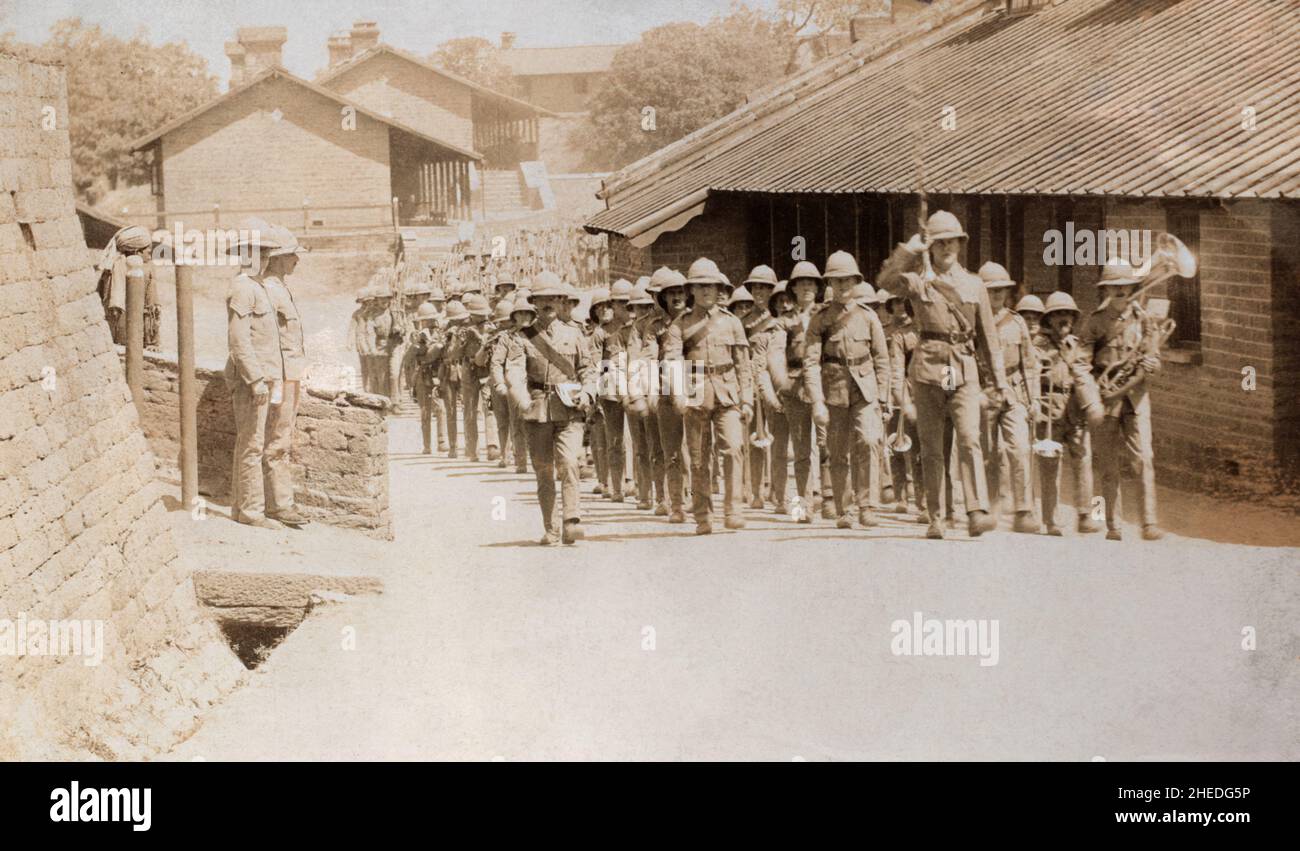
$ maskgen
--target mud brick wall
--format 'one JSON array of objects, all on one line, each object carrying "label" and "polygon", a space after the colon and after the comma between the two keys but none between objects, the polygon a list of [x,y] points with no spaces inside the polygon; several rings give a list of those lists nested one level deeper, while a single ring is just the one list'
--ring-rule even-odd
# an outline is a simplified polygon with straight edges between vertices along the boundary
[{"label": "mud brick wall", "polygon": [[[387,449],[386,397],[307,388],[300,403],[292,454],[298,506],[310,518],[328,524],[360,529],[377,537],[391,538]],[[211,368],[197,368],[199,493],[224,500],[229,496],[234,442],[234,421],[229,389],[221,371]],[[176,361],[168,356],[146,353],[142,426],[161,473],[171,478],[179,479],[179,384]]]},{"label": "mud brick wall", "polygon": [[96,281],[74,208],[67,123],[65,72],[55,56],[19,47],[0,49],[0,617],[15,626],[21,620],[82,619],[103,622],[103,661],[96,667],[73,655],[0,654],[0,758],[142,757],[168,746],[195,727],[197,713],[239,682],[244,669],[199,611],[190,576],[180,568],[149,452],[95,291]]}]

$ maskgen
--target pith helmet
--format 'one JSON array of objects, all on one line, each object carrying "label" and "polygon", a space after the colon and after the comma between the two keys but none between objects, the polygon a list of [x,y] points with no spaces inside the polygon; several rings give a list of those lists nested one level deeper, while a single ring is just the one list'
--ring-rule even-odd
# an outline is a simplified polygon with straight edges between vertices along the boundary
[{"label": "pith helmet", "polygon": [[556,297],[565,298],[570,294],[557,275],[548,271],[543,271],[536,276],[532,290],[532,300],[545,297]]},{"label": "pith helmet", "polygon": [[512,312],[513,304],[512,300],[506,299],[502,299],[497,304],[493,311],[493,320],[497,322],[503,322],[509,320]]},{"label": "pith helmet", "polygon": [[428,301],[431,302],[445,302],[447,299],[442,289],[435,287],[430,290]]},{"label": "pith helmet", "polygon": [[1102,267],[1102,273],[1097,286],[1110,286],[1136,284],[1141,283],[1141,279],[1136,275],[1134,268],[1128,263],[1123,261],[1109,262]]},{"label": "pith helmet", "polygon": [[416,312],[416,321],[435,320],[439,318],[439,311],[429,302],[427,301],[420,305]]},{"label": "pith helmet", "polygon": [[610,294],[608,289],[602,288],[596,288],[591,291],[589,309],[593,310],[597,307],[610,301]]},{"label": "pith helmet", "polygon": [[876,303],[876,293],[873,287],[863,279],[853,286],[851,295],[852,299],[862,305],[867,306]]},{"label": "pith helmet", "polygon": [[827,279],[834,278],[853,278],[864,279],[854,257],[846,251],[837,251],[828,256],[822,276]]},{"label": "pith helmet", "polygon": [[769,312],[774,316],[778,316],[778,309],[781,299],[780,297],[793,298],[792,292],[789,289],[788,281],[780,280],[774,289],[768,306]]},{"label": "pith helmet", "polygon": [[450,301],[447,307],[446,317],[449,322],[455,322],[462,321],[468,318],[469,314],[464,305],[459,301]]},{"label": "pith helmet", "polygon": [[505,274],[497,282],[493,291],[500,293],[507,291],[516,289],[516,283],[513,279],[513,275]]},{"label": "pith helmet", "polygon": [[581,303],[581,295],[573,285],[569,283],[562,283],[567,297],[568,302],[576,306]]},{"label": "pith helmet", "polygon": [[638,283],[634,286],[629,305],[653,305],[655,301],[653,296],[650,292],[648,286],[650,279],[649,277],[645,277],[638,280]]},{"label": "pith helmet", "polygon": [[699,258],[690,265],[686,277],[686,284],[712,284],[723,285],[726,281],[716,263],[708,258]]},{"label": "pith helmet", "polygon": [[1027,312],[1033,312],[1042,313],[1046,311],[1043,302],[1037,295],[1031,294],[1026,294],[1019,302],[1016,306],[1016,312],[1020,313]]},{"label": "pith helmet", "polygon": [[685,286],[685,277],[680,273],[665,267],[660,267],[651,276],[649,284],[649,292],[655,294],[672,287]]},{"label": "pith helmet", "polygon": [[1010,287],[1015,286],[1015,282],[1011,279],[1007,270],[1001,265],[992,261],[987,261],[979,268],[979,275],[987,289]]},{"label": "pith helmet", "polygon": [[521,286],[514,292],[514,298],[517,303],[521,299],[528,300],[531,296],[531,289],[526,286]]},{"label": "pith helmet", "polygon": [[824,278],[815,265],[810,261],[805,260],[797,263],[789,276],[789,280],[792,284],[795,280],[806,278],[821,282]]},{"label": "pith helmet", "polygon": [[1059,311],[1069,311],[1078,314],[1079,310],[1074,300],[1070,294],[1062,291],[1058,291],[1050,294],[1047,298],[1044,313],[1048,314]]},{"label": "pith helmet", "polygon": [[766,265],[760,265],[753,268],[746,279],[743,284],[752,288],[759,285],[765,285],[773,287],[777,286],[778,280],[773,269]]},{"label": "pith helmet", "polygon": [[939,210],[930,216],[925,227],[927,237],[931,241],[954,238],[967,239],[968,235],[964,231],[959,221],[955,215],[947,211]]},{"label": "pith helmet", "polygon": [[520,298],[516,298],[511,307],[511,315],[522,313],[529,313],[536,315],[538,310],[526,299]]},{"label": "pith helmet", "polygon": [[632,295],[633,285],[625,279],[619,279],[610,287],[609,294],[609,301],[629,301]]},{"label": "pith helmet", "polygon": [[883,288],[876,289],[876,301],[880,304],[885,304],[900,297]]},{"label": "pith helmet", "polygon": [[464,306],[470,316],[486,317],[490,315],[490,309],[486,299],[481,295],[477,293],[470,293],[464,297]]},{"label": "pith helmet", "polygon": [[754,304],[754,300],[752,295],[743,284],[733,292],[728,302],[728,306],[731,306],[743,303]]}]

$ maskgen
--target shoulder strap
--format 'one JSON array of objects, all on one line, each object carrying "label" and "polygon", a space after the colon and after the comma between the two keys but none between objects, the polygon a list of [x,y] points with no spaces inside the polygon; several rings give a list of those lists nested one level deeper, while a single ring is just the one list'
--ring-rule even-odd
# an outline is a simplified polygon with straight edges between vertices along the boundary
[{"label": "shoulder strap", "polygon": [[571,381],[575,378],[575,366],[554,349],[535,327],[529,326],[524,333],[543,357]]}]

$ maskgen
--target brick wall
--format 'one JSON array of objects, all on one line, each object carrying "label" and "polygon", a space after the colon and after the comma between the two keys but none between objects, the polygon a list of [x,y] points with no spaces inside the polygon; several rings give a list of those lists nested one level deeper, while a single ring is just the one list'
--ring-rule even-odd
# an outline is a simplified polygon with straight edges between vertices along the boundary
[{"label": "brick wall", "polygon": [[662,234],[651,246],[652,268],[640,274],[650,274],[654,267],[667,266],[685,273],[692,262],[701,257],[712,258],[735,285],[743,281],[752,267],[748,257],[747,232],[743,207],[741,201],[725,198],[715,198],[706,203],[705,212],[677,231]]},{"label": "brick wall", "polygon": [[371,110],[434,137],[468,149],[473,149],[472,91],[464,86],[392,54],[385,53],[377,55],[324,83],[326,87]]},{"label": "brick wall", "polygon": [[[213,226],[212,205],[218,203],[224,212],[221,225],[235,228],[248,213],[235,210],[255,210],[269,220],[297,229],[302,225],[301,207],[305,199],[309,201],[313,219],[322,219],[326,229],[391,225],[389,126],[358,114],[354,130],[344,130],[340,104],[281,77],[267,80],[175,129],[162,138],[165,210],[192,213],[181,217],[183,227],[207,228]],[[366,208],[333,210],[320,209],[337,206]]]},{"label": "brick wall", "polygon": [[[166,747],[195,727],[197,713],[239,682],[243,668],[198,610],[190,577],[180,566],[146,444],[95,291],[96,281],[73,206],[64,69],[44,54],[7,46],[0,54],[0,336],[0,612],[11,644],[18,620],[76,619],[101,622],[104,642],[102,663],[88,667],[78,655],[0,655],[0,758],[142,757]],[[45,106],[54,107],[55,129],[41,128]]]},{"label": "brick wall", "polygon": [[[292,453],[296,501],[302,512],[318,522],[358,529],[384,539],[392,539],[387,454],[387,424],[383,410],[387,398],[308,387],[300,404]],[[230,493],[234,428],[230,391],[221,372],[207,367],[197,369],[199,493],[224,500]],[[147,353],[144,384],[145,404],[140,421],[161,474],[179,479],[179,387],[176,362],[169,357]]]}]

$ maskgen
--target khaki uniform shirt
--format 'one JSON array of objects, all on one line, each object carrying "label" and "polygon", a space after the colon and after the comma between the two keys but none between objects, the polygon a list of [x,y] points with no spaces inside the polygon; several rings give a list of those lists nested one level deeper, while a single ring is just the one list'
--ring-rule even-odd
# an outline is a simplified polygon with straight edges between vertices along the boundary
[{"label": "khaki uniform shirt", "polygon": [[[1117,312],[1108,299],[1095,309],[1084,325],[1079,336],[1086,356],[1090,356],[1094,374],[1099,378],[1111,365],[1128,359],[1142,344],[1147,314],[1136,301],[1131,302],[1122,312]],[[1147,393],[1147,381],[1140,381],[1123,397],[1112,401],[1107,412],[1113,414],[1126,397],[1135,407]]]},{"label": "khaki uniform shirt", "polygon": [[811,402],[802,379],[804,364],[805,335],[813,316],[823,308],[819,305],[814,305],[809,313],[796,312],[778,320],[770,345],[784,351],[787,377],[791,385],[782,391],[792,394],[805,403]]},{"label": "khaki uniform shirt", "polygon": [[911,320],[907,319],[892,326],[889,333],[890,369],[891,369],[890,394],[893,406],[901,408],[911,403],[911,395],[909,381],[907,377],[911,360],[914,354],[919,339]]},{"label": "khaki uniform shirt", "polygon": [[[1039,360],[1028,325],[1021,316],[1008,308],[1004,308],[994,317],[1003,358],[1003,364],[1008,384],[1022,404],[1029,406],[1038,396],[1037,389],[1039,382]],[[985,386],[993,386],[988,376],[982,371]]]},{"label": "khaki uniform shirt", "polygon": [[278,277],[266,277],[263,282],[275,310],[279,329],[280,347],[283,355],[284,377],[286,381],[300,381],[305,373],[307,363],[302,326],[299,312],[289,289]]},{"label": "khaki uniform shirt", "polygon": [[[914,381],[954,389],[966,383],[980,383],[976,357],[977,352],[990,367],[992,386],[1000,390],[1007,387],[996,327],[982,280],[954,263],[948,270],[928,282],[920,275],[911,273],[902,275],[913,310],[919,338],[918,348],[912,359],[910,376]],[[944,335],[945,339],[927,338],[931,334]]]},{"label": "khaki uniform shirt", "polygon": [[524,413],[525,422],[564,422],[584,418],[584,413],[576,407],[565,406],[555,389],[558,384],[578,383],[589,400],[595,396],[597,372],[580,328],[556,319],[543,328],[536,324],[508,337],[505,370],[506,383],[513,395],[526,391],[531,403]]},{"label": "khaki uniform shirt", "polygon": [[686,376],[689,390],[691,375],[698,375],[705,386],[711,390],[716,404],[722,406],[753,405],[753,378],[749,363],[749,349],[744,329],[739,319],[721,307],[715,306],[705,314],[693,309],[684,313],[672,323],[666,335],[662,356],[665,361],[687,361]]},{"label": "khaki uniform shirt", "polygon": [[285,379],[285,365],[276,310],[269,294],[262,282],[242,272],[232,280],[227,296],[228,318],[228,343],[229,355],[225,370],[226,379],[252,385],[260,380],[268,382]]},{"label": "khaki uniform shirt", "polygon": [[813,316],[805,337],[803,383],[811,400],[823,398],[826,404],[838,407],[849,407],[854,401],[853,387],[857,389],[867,403],[877,402],[887,406],[889,399],[889,356],[885,334],[876,312],[851,301],[848,305],[833,302]]}]

